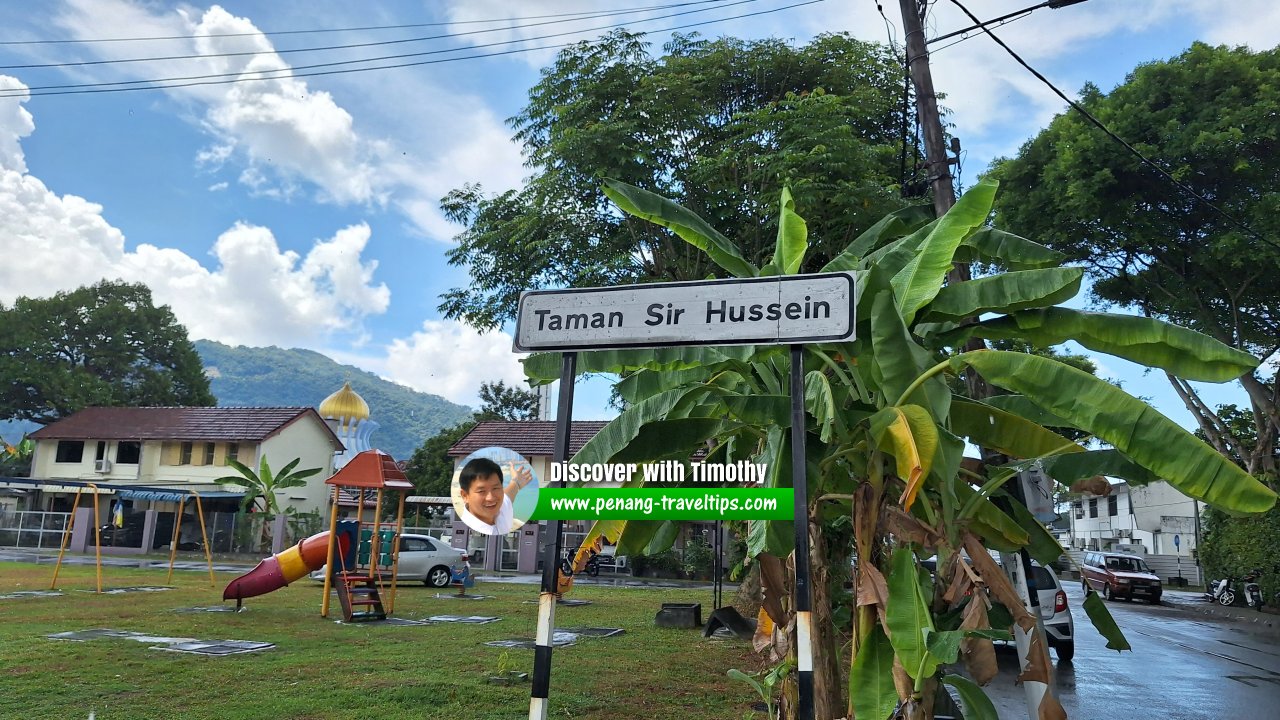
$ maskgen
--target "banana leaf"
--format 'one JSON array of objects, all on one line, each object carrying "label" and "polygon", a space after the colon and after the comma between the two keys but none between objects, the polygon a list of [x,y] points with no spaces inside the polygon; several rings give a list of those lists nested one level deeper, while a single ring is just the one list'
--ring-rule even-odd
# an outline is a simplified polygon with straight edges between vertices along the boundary
[{"label": "banana leaf", "polygon": [[929,410],[935,419],[946,418],[950,408],[951,392],[942,378],[936,376],[925,382],[923,388],[909,398],[901,397],[910,384],[933,364],[930,354],[916,343],[898,315],[892,293],[886,290],[876,294],[871,318],[872,350],[868,371],[887,401],[894,404],[911,403],[923,405]]},{"label": "banana leaf", "polygon": [[900,238],[914,232],[934,219],[934,212],[930,205],[913,205],[893,212],[883,218],[853,241],[834,259],[822,268],[820,272],[850,271],[858,268],[863,257],[876,248],[891,240]]},{"label": "banana leaf", "polygon": [[967,438],[974,445],[993,449],[1013,458],[1034,458],[1062,453],[1083,453],[1085,449],[1072,441],[1024,418],[984,404],[961,398],[954,398],[951,407],[951,428],[954,432]]},{"label": "banana leaf", "polygon": [[890,565],[891,569],[887,579],[889,598],[885,611],[888,632],[892,647],[907,672],[914,679],[931,676],[937,665],[936,659],[931,661],[926,643],[926,631],[934,631],[933,621],[920,587],[915,556],[910,548],[900,547],[893,552]]},{"label": "banana leaf", "polygon": [[991,383],[1021,394],[1043,409],[1067,420],[1073,425],[1107,442],[1129,458],[1167,481],[1184,494],[1231,512],[1246,513],[1264,512],[1276,503],[1276,493],[1181,427],[1149,406],[1103,380],[1054,360],[1024,353],[997,351],[977,351],[958,355],[951,361],[956,368],[968,364]]},{"label": "banana leaf", "polygon": [[1084,271],[1079,268],[1049,268],[1045,269],[1010,272],[975,279],[942,288],[927,308],[926,319],[930,321],[957,320],[989,313],[1007,314],[1028,309],[1053,306],[1074,297],[1079,291]]},{"label": "banana leaf", "polygon": [[1023,396],[1015,394],[1006,394],[986,398],[981,402],[991,406],[1019,416],[1044,427],[1073,427],[1067,421],[1043,410]]},{"label": "banana leaf", "polygon": [[736,245],[687,208],[656,194],[616,180],[605,180],[604,192],[620,209],[627,213],[670,229],[683,239],[703,251],[718,265],[736,277],[754,277],[758,275],[758,269],[743,257]]},{"label": "banana leaf", "polygon": [[921,245],[915,257],[894,276],[891,282],[904,320],[908,325],[912,323],[918,310],[931,302],[941,289],[947,274],[951,269],[956,250],[964,239],[985,223],[990,212],[998,183],[991,180],[983,180],[964,194],[956,203],[937,223]]},{"label": "banana leaf", "polygon": [[899,700],[892,673],[894,651],[887,637],[877,623],[857,652],[849,677],[849,691],[855,717],[870,720],[886,720],[894,712]]},{"label": "banana leaf", "polygon": [[969,262],[983,260],[1000,263],[1012,270],[1036,269],[1061,265],[1068,258],[1064,254],[1032,241],[1005,231],[985,226],[968,237],[957,252],[956,262]]},{"label": "banana leaf", "polygon": [[990,339],[1020,339],[1045,347],[1073,340],[1090,349],[1123,358],[1140,364],[1165,370],[1178,377],[1205,382],[1226,382],[1252,371],[1258,366],[1258,360],[1249,354],[1230,347],[1206,335],[1158,320],[1130,315],[1085,312],[1063,308],[1050,308],[1022,312],[970,326],[974,335]]},{"label": "banana leaf", "polygon": [[772,264],[778,268],[778,274],[789,275],[798,273],[807,248],[807,223],[795,211],[795,203],[789,188],[784,187],[781,193],[778,231]]}]

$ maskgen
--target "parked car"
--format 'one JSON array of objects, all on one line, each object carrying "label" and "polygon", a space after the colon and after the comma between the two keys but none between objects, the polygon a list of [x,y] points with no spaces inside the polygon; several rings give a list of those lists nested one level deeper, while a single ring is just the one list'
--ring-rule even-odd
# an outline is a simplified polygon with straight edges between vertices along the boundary
[{"label": "parked car", "polygon": [[[429,587],[447,587],[453,576],[461,573],[467,562],[467,553],[431,536],[416,534],[402,534],[400,538],[397,580],[419,580]],[[323,567],[309,576],[314,580],[323,581],[328,567]]]},{"label": "parked car", "polygon": [[1086,591],[1091,587],[1103,593],[1109,601],[1121,597],[1129,600],[1144,599],[1154,604],[1159,602],[1162,594],[1162,585],[1159,577],[1155,575],[1140,557],[1120,553],[1098,552],[1085,552],[1081,563],[1082,585]]},{"label": "parked car", "polygon": [[1067,604],[1067,596],[1057,575],[1051,567],[1042,566],[1033,560],[1029,584],[1034,584],[1033,590],[1037,592],[1040,605],[1040,614],[1049,646],[1054,649],[1059,661],[1071,661],[1075,651],[1073,619]]},{"label": "parked car", "polygon": [[[1039,603],[1039,614],[1046,633],[1046,639],[1050,647],[1054,649],[1060,661],[1071,661],[1075,651],[1073,618],[1067,603],[1067,596],[1057,575],[1051,568],[1042,566],[1037,561],[1031,560],[1032,569],[1029,581],[1029,590],[1036,592]],[[933,556],[920,562],[922,566],[929,571],[932,577],[936,572],[937,557]]]}]

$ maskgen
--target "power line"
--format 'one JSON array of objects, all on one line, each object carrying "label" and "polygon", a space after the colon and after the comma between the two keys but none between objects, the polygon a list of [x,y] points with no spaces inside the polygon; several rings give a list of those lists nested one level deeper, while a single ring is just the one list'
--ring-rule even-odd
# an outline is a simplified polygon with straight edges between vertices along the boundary
[{"label": "power line", "polygon": [[[456,38],[585,20],[614,17],[642,12],[646,10],[605,11],[592,15],[583,15],[572,20],[556,19],[455,33],[448,33],[391,40],[324,46],[278,49],[273,48],[272,52],[281,55],[374,47],[423,42],[434,40]],[[253,56],[265,54],[260,50],[234,52],[178,55],[132,58],[7,65],[0,65],[0,70],[24,70],[123,64],[180,60]],[[723,0],[702,0],[670,6],[706,5],[710,2],[720,7],[728,7],[760,0],[742,0],[725,4]],[[650,18],[641,18],[633,22],[641,22],[709,11],[718,7],[706,7]]]},{"label": "power line", "polygon": [[[201,37],[221,37],[272,36],[370,31],[492,23],[497,22],[512,22],[535,19],[571,17],[594,14],[601,11],[576,11],[563,13],[488,19],[353,27],[232,33],[213,33]],[[16,41],[0,41],[0,46],[107,43],[182,40],[191,39],[189,35],[174,36],[149,36],[85,39],[51,39]],[[710,2],[719,2],[723,0],[698,0],[698,1],[622,9],[614,11],[620,13],[667,9]]]},{"label": "power line", "polygon": [[[930,54],[933,55],[945,49],[952,47],[972,38],[977,36],[977,34],[963,34],[960,38],[938,48],[930,49]],[[1002,20],[1003,21],[989,23],[986,27],[997,28],[1011,23],[1024,18],[1030,15],[1030,11],[1018,16]],[[928,41],[932,42],[941,38]]]},{"label": "power line", "polygon": [[[1192,188],[1174,177],[1160,165],[1146,156],[1122,138],[1117,135],[1099,120],[1065,94],[1043,75],[1024,60],[988,28],[984,26],[983,31],[1021,65],[1048,87],[1072,108],[1077,111],[1114,141],[1121,145],[1142,162],[1155,170],[1165,179],[1180,189],[1216,212],[1247,235],[1280,249],[1280,244],[1259,234]],[[950,0],[977,24],[982,22],[958,0]]]},{"label": "power line", "polygon": [[[493,57],[569,47],[577,43],[569,42],[543,46],[516,48],[503,51],[379,66],[300,73],[293,72],[296,68],[261,71],[251,71],[259,74],[280,73],[264,77],[232,77],[233,73],[202,76],[61,86],[36,86],[28,90],[48,89],[48,92],[0,91],[0,98],[15,97],[19,98],[64,95],[172,89],[188,87],[334,75],[411,67],[473,59]],[[808,0],[775,8],[648,31],[650,33],[662,33],[714,24],[728,21],[771,14],[799,7],[821,3],[827,0]],[[421,53],[305,66],[299,68],[324,67],[451,52],[457,52],[460,48]],[[492,43],[475,47],[486,47],[498,45],[511,45],[530,40],[588,32],[591,28],[521,40]],[[196,80],[162,85],[137,85],[141,83],[157,83],[181,80]],[[620,27],[624,23],[606,27]],[[203,78],[229,78],[225,79],[207,79]]]},{"label": "power line", "polygon": [[[85,88],[104,88],[135,89],[126,86],[148,85],[156,83],[175,83],[223,78],[234,78],[240,81],[283,79],[290,77],[301,77],[332,73],[299,74],[294,71],[346,66],[367,63],[459,52],[467,48],[456,47],[435,50],[374,57],[361,59],[299,65],[267,70],[249,71],[259,73],[284,73],[252,78],[242,78],[245,71],[121,81],[88,83],[28,86],[28,90],[67,90]],[[641,22],[646,22],[689,14],[702,11],[685,11],[657,17],[529,37],[515,40],[476,44],[472,48],[494,47],[618,28]],[[729,7],[757,2],[759,0],[738,0],[720,7]],[[0,98],[23,95],[12,90],[7,94],[0,90]],[[716,22],[750,16],[758,13],[707,21]],[[706,23],[697,23],[673,28],[680,29],[701,25]],[[39,96],[59,93],[33,92],[30,96]],[[171,85],[159,87],[183,87],[187,85]],[[558,48],[566,45],[554,45],[547,48]],[[490,55],[479,55],[467,57],[486,57]],[[400,67],[409,65],[392,65],[387,67]],[[196,84],[219,84],[215,83],[191,83]],[[794,5],[776,9],[786,9]]]}]

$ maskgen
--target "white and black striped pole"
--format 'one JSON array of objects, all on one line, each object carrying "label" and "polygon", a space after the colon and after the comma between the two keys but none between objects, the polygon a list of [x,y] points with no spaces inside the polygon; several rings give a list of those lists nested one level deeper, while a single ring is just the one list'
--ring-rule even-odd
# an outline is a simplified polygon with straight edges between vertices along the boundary
[{"label": "white and black striped pole", "polygon": [[791,451],[794,498],[794,528],[795,548],[794,553],[796,628],[796,659],[798,674],[798,720],[810,720],[814,719],[814,697],[809,543],[807,501],[806,450],[806,415],[804,401],[803,345],[790,345],[791,367],[790,385],[791,399]]},{"label": "white and black striped pole", "polygon": [[[556,600],[562,543],[562,520],[550,519],[544,528],[548,531],[543,535],[543,566],[536,635],[534,665],[529,713],[529,720],[545,720],[547,716],[553,645]],[[569,457],[576,361],[577,352],[565,352],[563,356],[556,421],[555,444],[553,450],[553,461],[559,463],[567,461]],[[566,482],[562,479],[559,487],[564,487]]]}]

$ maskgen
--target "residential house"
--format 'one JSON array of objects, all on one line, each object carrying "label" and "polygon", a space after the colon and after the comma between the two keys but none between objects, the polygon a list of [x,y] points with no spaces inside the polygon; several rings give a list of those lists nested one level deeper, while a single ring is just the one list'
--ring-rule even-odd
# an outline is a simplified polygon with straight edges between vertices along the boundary
[{"label": "residential house", "polygon": [[[556,421],[485,421],[478,424],[449,449],[448,454],[454,461],[456,469],[472,452],[491,447],[501,447],[516,451],[530,461],[535,477],[545,485],[554,452]],[[539,570],[540,528],[538,523],[528,523],[513,533],[503,536],[489,536],[474,532],[459,518],[452,522],[452,543],[455,547],[468,549],[471,565],[477,569],[535,572]],[[569,455],[575,454],[608,423],[603,421],[574,421],[571,428]],[[590,522],[566,522],[564,528],[564,546],[576,548],[590,527]]]},{"label": "residential house", "polygon": [[329,494],[323,481],[333,473],[334,454],[343,450],[342,444],[314,409],[297,407],[96,407],[85,409],[32,433],[36,446],[30,479],[24,486],[40,491],[29,508],[68,512],[76,489],[92,482],[107,495],[138,486],[153,490],[194,491],[211,498],[205,509],[234,509],[243,493],[217,482],[217,478],[237,474],[227,463],[231,458],[256,469],[264,456],[275,472],[297,457],[299,469],[318,468],[322,471],[308,479],[306,486],[278,492],[279,505],[305,512],[327,513]]},{"label": "residential house", "polygon": [[1164,481],[1141,486],[1130,486],[1126,481],[1111,485],[1111,494],[1106,496],[1089,496],[1071,501],[1069,542],[1073,549],[1109,550],[1150,554],[1191,556],[1196,544],[1195,502]]}]

